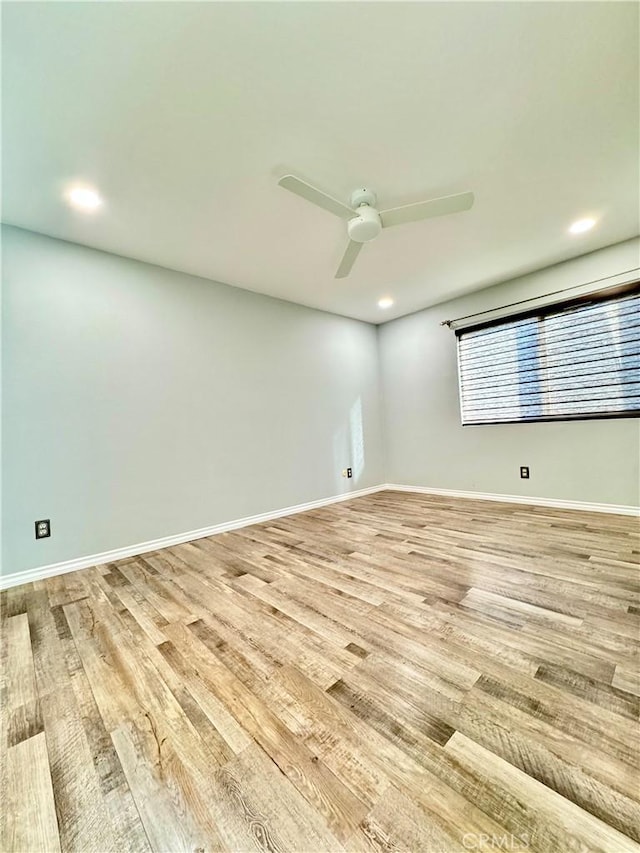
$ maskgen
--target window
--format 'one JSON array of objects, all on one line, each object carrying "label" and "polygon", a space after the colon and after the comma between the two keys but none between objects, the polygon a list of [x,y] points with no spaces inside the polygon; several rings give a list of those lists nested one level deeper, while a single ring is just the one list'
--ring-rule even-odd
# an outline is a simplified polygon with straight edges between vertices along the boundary
[{"label": "window", "polygon": [[482,326],[457,331],[462,424],[477,424],[640,416],[640,286],[637,282],[632,289],[615,295],[553,306]]}]

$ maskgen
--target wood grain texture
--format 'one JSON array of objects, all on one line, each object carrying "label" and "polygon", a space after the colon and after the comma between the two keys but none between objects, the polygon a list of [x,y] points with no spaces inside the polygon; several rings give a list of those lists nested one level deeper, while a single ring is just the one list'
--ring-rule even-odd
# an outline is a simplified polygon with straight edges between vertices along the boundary
[{"label": "wood grain texture", "polygon": [[45,736],[43,731],[7,749],[7,808],[3,830],[3,850],[20,851],[45,851],[55,853],[61,850],[56,816]]},{"label": "wood grain texture", "polygon": [[33,657],[27,613],[23,613],[8,618],[6,622],[6,632],[4,636],[6,643],[5,682],[7,697],[7,746],[11,747],[43,731],[40,706],[37,692]]},{"label": "wood grain texture", "polygon": [[428,853],[498,849],[545,851],[640,851],[639,698],[640,624],[640,531],[634,518],[382,491],[363,498],[8,590],[2,594],[2,849],[12,853],[61,851],[418,851]]}]

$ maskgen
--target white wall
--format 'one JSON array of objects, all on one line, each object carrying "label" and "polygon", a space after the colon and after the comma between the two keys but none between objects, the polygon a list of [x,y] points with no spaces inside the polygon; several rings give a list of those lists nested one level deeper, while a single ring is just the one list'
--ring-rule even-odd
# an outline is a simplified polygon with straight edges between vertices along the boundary
[{"label": "white wall", "polygon": [[[314,500],[383,482],[376,327],[12,228],[3,228],[3,574],[12,573]],[[53,537],[35,542],[33,523],[51,517]],[[355,479],[343,480],[339,471],[351,464]]]},{"label": "white wall", "polygon": [[[384,403],[387,482],[437,488],[638,506],[640,502],[640,419],[625,419],[461,427],[460,421],[455,334],[439,322],[587,282],[640,266],[640,242],[636,239],[576,259],[385,324],[380,330],[379,339]],[[519,478],[519,465],[530,465],[531,479],[527,481]]]}]

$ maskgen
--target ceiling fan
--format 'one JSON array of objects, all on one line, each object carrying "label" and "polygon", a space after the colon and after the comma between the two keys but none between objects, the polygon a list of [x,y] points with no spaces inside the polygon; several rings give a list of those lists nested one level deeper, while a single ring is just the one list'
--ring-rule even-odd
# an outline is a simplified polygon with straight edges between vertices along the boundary
[{"label": "ceiling fan", "polygon": [[349,206],[293,175],[285,175],[278,181],[279,185],[341,218],[348,220],[347,227],[349,242],[334,278],[343,278],[348,275],[364,243],[373,240],[383,228],[464,211],[472,207],[475,198],[471,191],[410,204],[381,211],[376,208],[377,196],[372,190],[365,188],[356,189],[352,194]]}]

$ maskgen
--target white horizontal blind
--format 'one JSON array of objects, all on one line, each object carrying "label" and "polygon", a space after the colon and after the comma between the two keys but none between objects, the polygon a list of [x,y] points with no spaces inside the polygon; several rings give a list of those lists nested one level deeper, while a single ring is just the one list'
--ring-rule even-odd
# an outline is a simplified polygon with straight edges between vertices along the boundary
[{"label": "white horizontal blind", "polygon": [[477,424],[640,415],[640,293],[637,287],[632,292],[562,308],[549,309],[489,326],[457,332],[462,424]]}]

